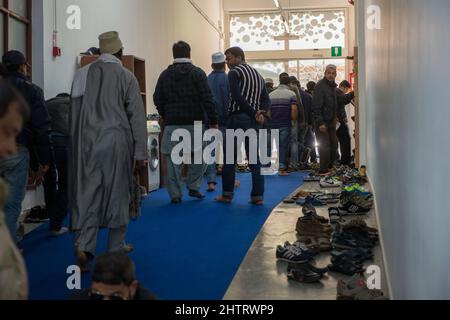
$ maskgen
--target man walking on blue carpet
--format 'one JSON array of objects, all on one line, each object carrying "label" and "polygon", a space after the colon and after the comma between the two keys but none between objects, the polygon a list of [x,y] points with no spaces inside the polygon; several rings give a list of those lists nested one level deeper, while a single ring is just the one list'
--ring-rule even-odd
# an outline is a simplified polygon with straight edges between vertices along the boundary
[{"label": "man walking on blue carpet", "polygon": [[[212,64],[213,72],[208,77],[208,83],[213,95],[216,108],[218,115],[219,129],[223,136],[224,134],[225,136],[228,119],[228,111],[230,96],[228,77],[225,71],[226,70],[225,55],[220,52],[212,55]],[[215,163],[208,166],[206,174],[209,192],[214,192],[217,184],[217,164]],[[215,153],[216,159],[217,159],[219,155]]]},{"label": "man walking on blue carpet", "polygon": [[[154,103],[165,125],[162,144],[162,152],[167,162],[168,191],[173,204],[181,204],[183,195],[184,184],[182,173],[183,164],[176,163],[172,157],[172,153],[180,141],[172,141],[172,137],[177,131],[182,130],[188,131],[191,137],[195,137],[195,122],[207,122],[210,128],[218,130],[218,119],[212,94],[208,84],[206,73],[201,69],[193,65],[191,58],[191,48],[188,43],[180,41],[173,46],[174,63],[160,75],[154,94]],[[192,164],[193,160],[201,153],[200,157],[203,161],[203,144],[194,143],[187,146],[184,156],[190,158],[191,164],[187,164],[188,172],[188,179],[187,183],[190,197],[200,199],[206,198],[199,190],[201,186],[206,168],[204,161]]]},{"label": "man walking on blue carpet", "polygon": [[130,205],[133,186],[133,168],[143,168],[147,161],[147,139],[146,114],[138,82],[134,75],[123,67],[121,60],[123,52],[123,46],[117,32],[109,32],[99,36],[101,55],[97,61],[79,70],[74,78],[70,115],[70,135],[71,141],[69,161],[69,204],[72,215],[72,229],[76,234],[75,247],[79,267],[84,272],[88,271],[88,261],[95,255],[97,238],[99,228],[109,228],[108,252],[129,253],[134,247],[124,244],[130,218]]},{"label": "man walking on blue carpet", "polygon": [[[266,115],[270,109],[271,103],[264,79],[258,72],[258,71],[246,63],[244,51],[238,47],[229,48],[225,53],[226,57],[226,61],[230,70],[228,75],[231,95],[230,114],[227,129],[234,130],[256,130],[257,134],[264,124]],[[227,155],[227,143],[233,143],[225,138],[225,164],[223,172],[223,194],[215,199],[219,202],[226,203],[231,203],[234,197],[237,157],[240,147],[234,142],[234,162],[230,164]],[[256,163],[250,163],[249,166],[252,173],[253,188],[252,189],[250,202],[255,205],[263,205],[264,201],[264,177],[261,173],[261,166],[259,152],[255,155],[250,155],[250,142],[248,137],[245,142],[245,147],[248,158],[257,158]]]}]

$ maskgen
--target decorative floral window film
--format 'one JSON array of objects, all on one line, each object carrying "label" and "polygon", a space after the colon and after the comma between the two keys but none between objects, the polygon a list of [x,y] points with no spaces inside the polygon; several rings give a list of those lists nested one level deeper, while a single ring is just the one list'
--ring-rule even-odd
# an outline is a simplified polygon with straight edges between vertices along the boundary
[{"label": "decorative floral window film", "polygon": [[285,40],[276,41],[274,38],[275,37],[284,35],[285,31],[281,14],[258,14],[254,15],[244,15],[232,16],[230,20],[230,42],[231,46],[239,46],[245,51],[270,51],[285,50]]},{"label": "decorative floral window film", "polygon": [[335,46],[346,47],[346,19],[345,10],[333,10],[329,11],[292,12],[291,11],[289,22],[290,20],[291,34],[301,38],[298,40],[290,40],[289,45],[291,50],[324,49],[330,48]]}]

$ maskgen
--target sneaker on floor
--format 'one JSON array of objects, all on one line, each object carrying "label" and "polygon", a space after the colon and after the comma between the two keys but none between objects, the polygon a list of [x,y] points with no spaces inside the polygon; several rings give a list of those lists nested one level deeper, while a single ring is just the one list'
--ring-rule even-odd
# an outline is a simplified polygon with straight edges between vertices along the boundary
[{"label": "sneaker on floor", "polygon": [[347,281],[343,280],[339,280],[337,287],[337,300],[360,300],[364,301],[379,300],[388,300],[384,295],[381,290],[370,290],[367,285],[365,278],[361,275],[357,274]]},{"label": "sneaker on floor", "polygon": [[312,259],[311,255],[307,254],[301,249],[293,246],[285,247],[281,246],[278,246],[276,253],[276,257],[278,260],[296,264],[299,263],[304,263],[311,260]]},{"label": "sneaker on floor", "polygon": [[320,180],[320,186],[323,188],[338,188],[342,186],[342,183],[339,181],[331,177],[327,177]]},{"label": "sneaker on floor", "polygon": [[320,281],[323,277],[323,275],[314,272],[310,269],[306,267],[303,268],[291,269],[288,272],[288,279],[302,283],[309,284],[320,282]]},{"label": "sneaker on floor", "polygon": [[63,227],[58,230],[59,231],[53,230],[49,234],[53,237],[58,237],[63,235],[69,232],[69,229],[65,227]]}]

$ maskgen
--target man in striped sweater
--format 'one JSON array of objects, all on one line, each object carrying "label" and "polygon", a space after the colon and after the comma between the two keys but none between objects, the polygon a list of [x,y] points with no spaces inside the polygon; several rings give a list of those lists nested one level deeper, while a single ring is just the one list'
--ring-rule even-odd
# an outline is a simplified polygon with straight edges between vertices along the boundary
[{"label": "man in striped sweater", "polygon": [[[266,88],[264,79],[256,70],[246,63],[244,51],[238,47],[234,47],[229,49],[225,52],[227,64],[230,70],[228,75],[231,95],[230,108],[230,116],[227,128],[230,130],[242,130],[247,133],[252,129],[256,131],[259,137],[259,130],[264,124],[266,116],[271,106],[270,98]],[[225,164],[223,172],[223,195],[217,198],[217,201],[225,203],[231,203],[233,199],[234,195],[237,155],[240,150],[236,137],[232,149],[230,146],[231,141],[225,137]],[[259,148],[255,149],[250,147],[255,141],[248,135],[245,140],[245,147],[252,175],[253,187],[251,195],[251,203],[257,205],[262,205],[264,198],[264,178],[261,173],[261,165],[259,155]],[[228,161],[233,158],[229,155],[230,150],[234,152],[234,161]]]}]

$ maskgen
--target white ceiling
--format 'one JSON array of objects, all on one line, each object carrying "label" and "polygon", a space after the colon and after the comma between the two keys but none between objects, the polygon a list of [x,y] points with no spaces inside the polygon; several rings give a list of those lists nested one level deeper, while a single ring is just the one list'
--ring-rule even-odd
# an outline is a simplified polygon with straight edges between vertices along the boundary
[{"label": "white ceiling", "polygon": [[[239,11],[262,10],[271,10],[276,9],[276,7],[273,0],[224,0],[224,11]],[[337,7],[348,6],[349,4],[348,0],[280,0],[283,8],[287,8],[291,7],[296,8],[316,8],[333,7]]]}]

